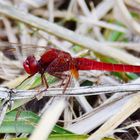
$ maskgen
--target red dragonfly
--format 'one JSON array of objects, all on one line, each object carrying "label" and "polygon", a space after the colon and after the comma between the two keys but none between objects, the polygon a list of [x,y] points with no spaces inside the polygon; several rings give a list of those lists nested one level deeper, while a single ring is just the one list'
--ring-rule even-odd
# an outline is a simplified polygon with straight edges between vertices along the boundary
[{"label": "red dragonfly", "polygon": [[37,73],[40,73],[41,75],[42,83],[48,88],[47,80],[46,79],[44,74],[45,72],[49,73],[49,74],[62,79],[62,84],[66,77],[69,77],[69,78],[64,90],[65,92],[66,87],[67,87],[70,80],[70,78],[69,75],[63,74],[64,71],[71,71],[72,74],[77,80],[79,76],[78,70],[102,70],[118,72],[132,72],[139,73],[140,71],[140,66],[129,65],[123,64],[115,64],[100,62],[93,60],[85,58],[75,58],[73,57],[67,52],[62,51],[57,49],[51,48],[44,52],[44,53],[39,60],[35,60],[37,59],[33,56],[35,55],[29,56],[28,56],[26,60],[23,63],[24,68],[26,72],[30,75],[30,77]]}]

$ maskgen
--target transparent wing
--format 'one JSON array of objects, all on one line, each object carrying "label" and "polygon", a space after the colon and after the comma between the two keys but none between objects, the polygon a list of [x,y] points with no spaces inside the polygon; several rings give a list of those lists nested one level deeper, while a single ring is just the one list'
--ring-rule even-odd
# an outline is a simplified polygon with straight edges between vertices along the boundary
[{"label": "transparent wing", "polygon": [[0,51],[4,53],[5,55],[10,57],[11,56],[13,55],[17,58],[21,58],[21,57],[25,58],[30,55],[36,55],[34,56],[43,55],[41,54],[45,53],[43,52],[48,50],[52,47],[48,46],[38,46],[34,44],[22,44],[18,43],[4,42],[0,42]]},{"label": "transparent wing", "polygon": [[0,40],[0,78],[7,80],[13,79],[14,78],[20,74],[24,72],[24,70],[22,64],[24,60],[25,60],[27,56],[31,55],[35,55],[35,56],[38,60],[42,54],[46,51],[52,47],[48,46],[39,46],[31,44],[20,44],[16,43],[2,42]]}]

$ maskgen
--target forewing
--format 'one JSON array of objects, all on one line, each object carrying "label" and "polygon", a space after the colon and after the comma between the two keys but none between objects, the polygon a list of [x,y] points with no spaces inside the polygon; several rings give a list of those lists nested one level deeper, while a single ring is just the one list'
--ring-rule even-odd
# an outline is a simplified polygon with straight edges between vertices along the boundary
[{"label": "forewing", "polygon": [[11,43],[7,42],[0,42],[0,78],[8,80],[12,79],[22,73],[23,73],[23,62],[27,57],[27,56],[31,55],[35,55],[38,60],[42,54],[47,50],[51,48],[47,46],[41,46],[26,44]]},{"label": "forewing", "polygon": [[46,51],[52,47],[48,46],[39,46],[32,44],[26,44],[14,43],[4,42],[0,42],[0,51],[4,53],[7,57],[9,57],[13,56],[17,58],[21,58],[21,56],[24,60],[27,56],[32,55],[34,55],[38,57],[39,56],[40,56]]}]

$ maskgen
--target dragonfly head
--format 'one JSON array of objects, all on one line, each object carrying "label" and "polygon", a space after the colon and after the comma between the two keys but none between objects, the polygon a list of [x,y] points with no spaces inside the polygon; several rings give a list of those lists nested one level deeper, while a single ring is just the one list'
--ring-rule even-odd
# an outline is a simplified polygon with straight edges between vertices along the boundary
[{"label": "dragonfly head", "polygon": [[23,66],[25,70],[28,74],[33,75],[39,71],[38,64],[37,60],[36,60],[35,56],[31,55],[33,56],[28,56],[24,62],[23,61]]}]

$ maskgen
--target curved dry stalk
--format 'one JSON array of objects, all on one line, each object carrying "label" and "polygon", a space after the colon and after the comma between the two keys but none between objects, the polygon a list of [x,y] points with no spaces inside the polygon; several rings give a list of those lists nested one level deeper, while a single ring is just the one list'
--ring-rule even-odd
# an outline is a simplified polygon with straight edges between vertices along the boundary
[{"label": "curved dry stalk", "polygon": [[130,99],[128,100],[126,104],[124,104],[118,113],[117,113],[106,122],[94,133],[88,138],[88,140],[99,139],[111,133],[112,133],[113,130],[118,126],[126,119],[137,110],[140,106],[140,95],[136,95],[134,96]]},{"label": "curved dry stalk", "polygon": [[125,131],[127,129],[129,129],[135,127],[140,127],[140,122],[139,121],[137,122],[133,122],[133,123],[128,125],[114,130],[113,133]]},{"label": "curved dry stalk", "polygon": [[133,33],[140,34],[140,24],[139,24],[133,19],[125,5],[123,0],[116,0],[116,5],[118,9],[121,14],[122,19],[125,24]]},{"label": "curved dry stalk", "polygon": [[96,15],[98,19],[100,19],[104,17],[108,12],[110,10],[114,7],[115,3],[115,1],[113,0],[105,0],[103,1],[97,5],[96,10]]},{"label": "curved dry stalk", "polygon": [[125,3],[131,7],[133,7],[139,10],[140,8],[140,1],[136,0],[125,0]]},{"label": "curved dry stalk", "polygon": [[93,18],[91,21],[91,18],[85,17],[80,17],[79,20],[79,22],[85,23],[91,25],[91,23],[94,27],[94,25],[97,26],[109,29],[117,31],[124,33],[128,33],[128,30],[125,28],[114,24],[108,23],[104,21],[93,20]]},{"label": "curved dry stalk", "polygon": [[121,42],[104,42],[105,44],[113,47],[126,49],[133,50],[139,52],[140,52],[140,48],[139,45],[140,47],[139,43],[127,42],[129,43]]}]

